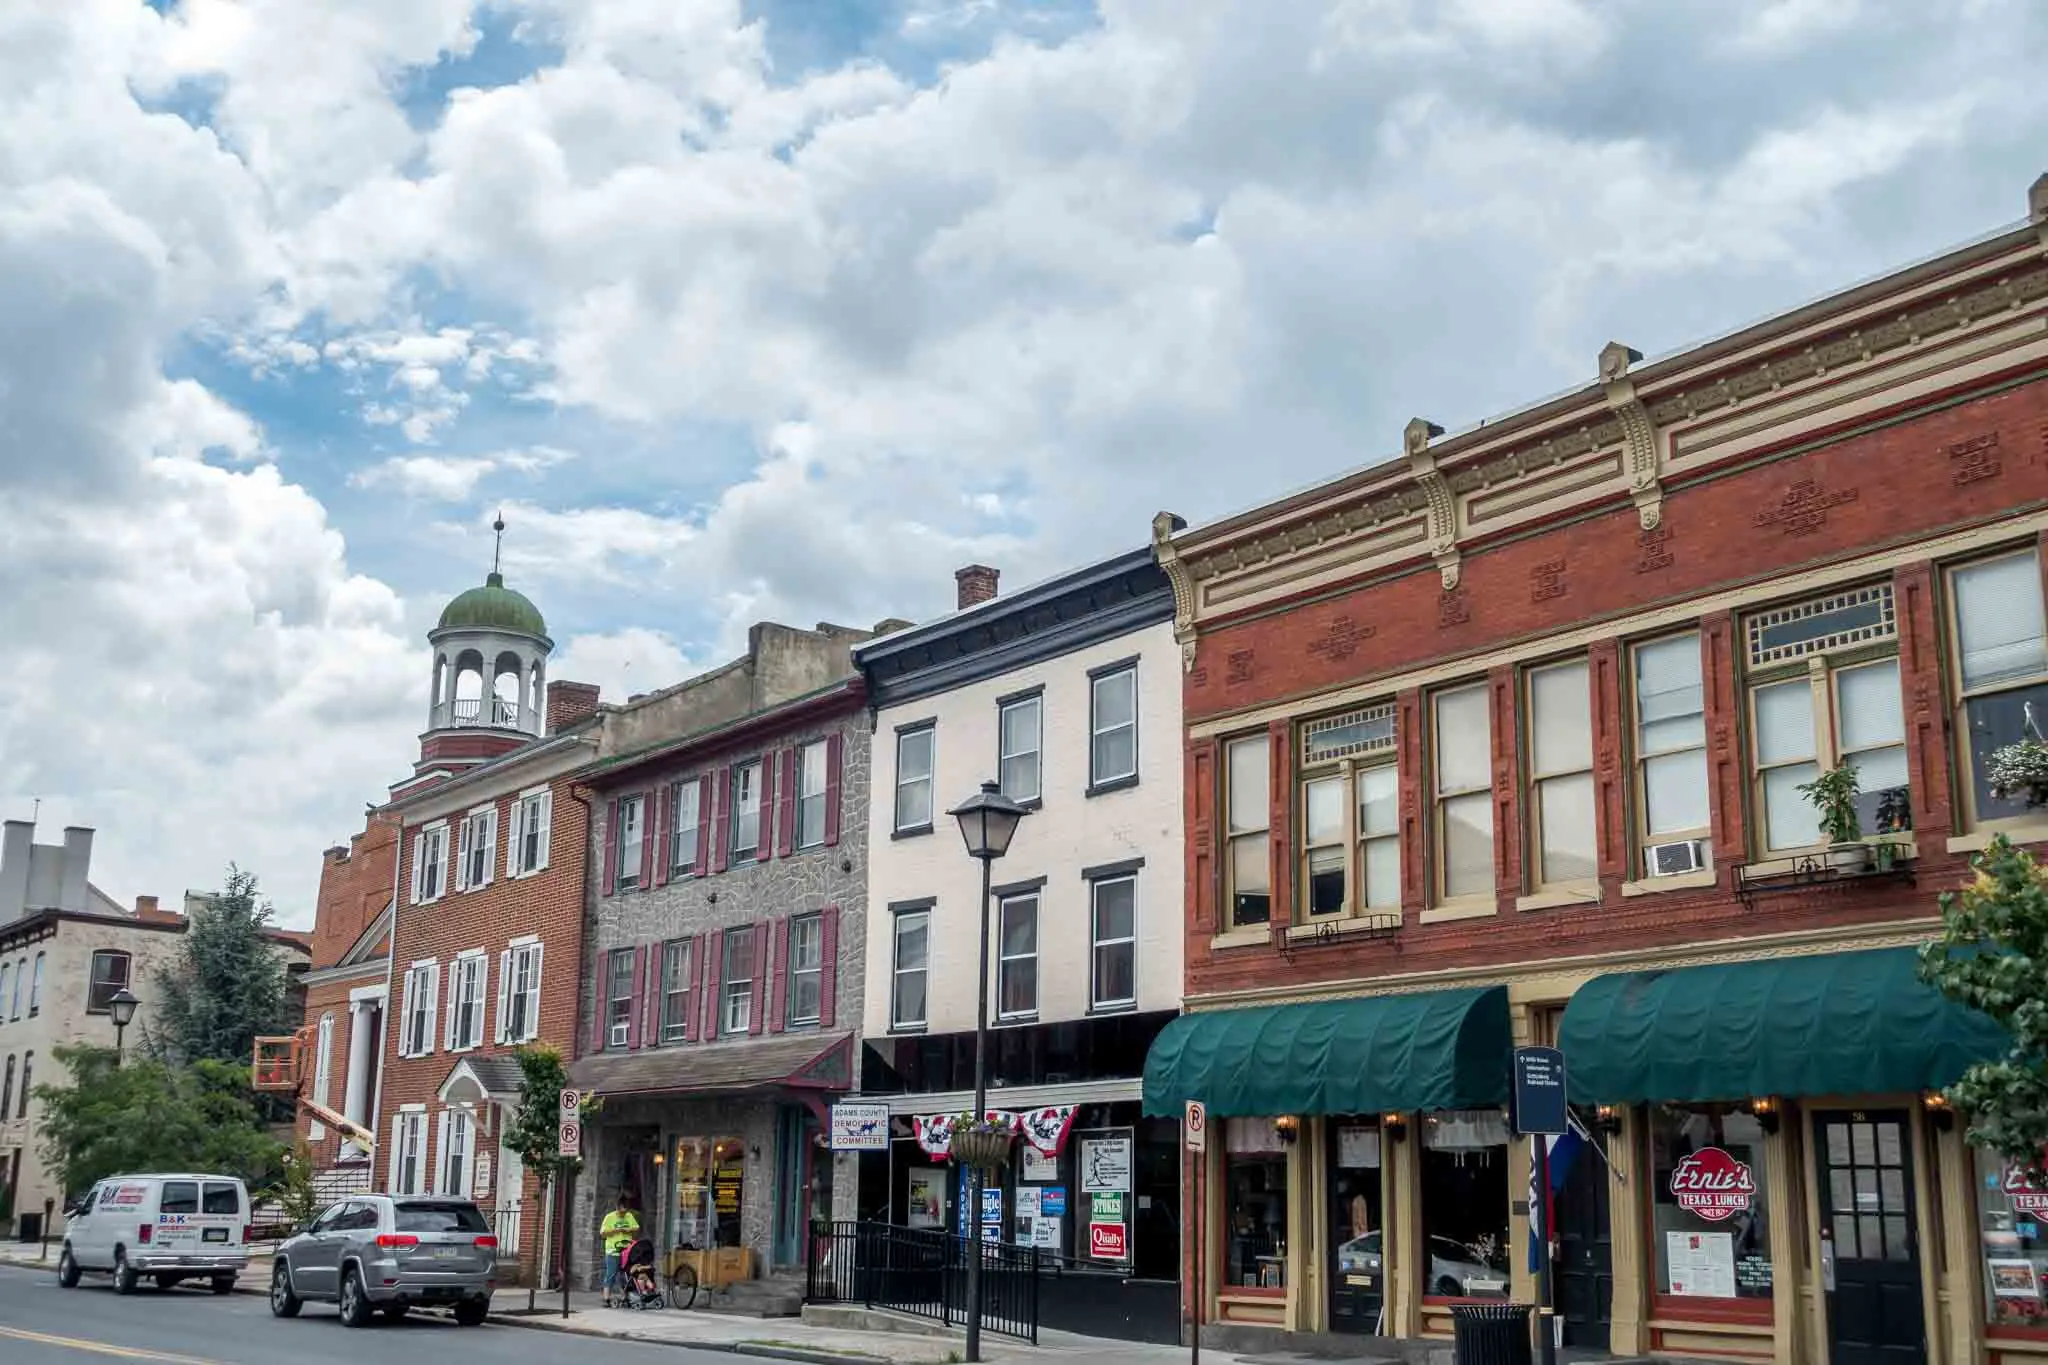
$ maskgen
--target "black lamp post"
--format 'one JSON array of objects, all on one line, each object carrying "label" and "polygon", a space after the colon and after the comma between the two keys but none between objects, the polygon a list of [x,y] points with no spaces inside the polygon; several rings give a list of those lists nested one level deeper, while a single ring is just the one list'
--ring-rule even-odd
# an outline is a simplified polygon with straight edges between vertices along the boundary
[{"label": "black lamp post", "polygon": [[[992,862],[1006,855],[1016,829],[1028,808],[1004,796],[997,781],[984,782],[979,792],[948,813],[957,819],[968,853],[982,864],[982,884],[977,1016],[975,1021],[973,1117],[979,1121],[986,1111],[985,1051],[988,1001]],[[980,1227],[983,1174],[980,1166],[969,1166],[970,1178],[967,1233],[969,1241],[968,1280],[969,1310],[965,1354],[968,1362],[979,1362],[982,1313],[981,1273],[984,1256]]]},{"label": "black lamp post", "polygon": [[140,1000],[125,985],[109,999],[109,1012],[116,1031],[116,1066],[120,1064],[123,1048],[123,1035],[127,1026],[131,1024]]}]

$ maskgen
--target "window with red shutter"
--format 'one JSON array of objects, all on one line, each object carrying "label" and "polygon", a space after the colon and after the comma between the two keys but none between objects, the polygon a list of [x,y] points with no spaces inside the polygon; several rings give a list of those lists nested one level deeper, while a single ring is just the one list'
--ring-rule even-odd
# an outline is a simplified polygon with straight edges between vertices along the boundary
[{"label": "window with red shutter", "polygon": [[836,1027],[836,985],[838,964],[840,907],[835,905],[825,907],[820,916],[820,955],[819,1021],[820,1028],[829,1029]]},{"label": "window with red shutter", "polygon": [[789,856],[794,849],[797,820],[797,804],[799,781],[796,762],[797,750],[786,749],[780,752],[778,766],[780,770],[778,789],[777,832],[777,856]]},{"label": "window with red shutter", "polygon": [[777,792],[775,755],[771,750],[760,762],[759,824],[755,850],[757,860],[766,861],[772,856]]},{"label": "window with red shutter", "polygon": [[672,803],[668,786],[655,789],[649,798],[654,814],[649,827],[648,853],[652,866],[648,884],[658,887],[666,884],[670,869],[669,846],[669,828],[673,819]]},{"label": "window with red shutter", "polygon": [[790,919],[779,918],[773,922],[773,933],[769,967],[769,993],[767,1005],[767,1030],[772,1033],[781,1033],[785,1026],[790,939],[789,935]]},{"label": "window with red shutter", "polygon": [[627,1035],[625,1045],[629,1050],[640,1048],[642,1034],[641,1023],[644,1007],[648,952],[645,944],[633,948],[631,997],[626,1022]]},{"label": "window with red shutter", "polygon": [[730,842],[726,828],[726,818],[731,806],[731,767],[721,767],[716,773],[713,789],[714,810],[711,822],[712,842],[710,872],[715,873],[723,872],[728,867],[728,846]]},{"label": "window with red shutter", "polygon": [[766,1017],[767,987],[769,976],[767,968],[770,946],[770,925],[764,921],[754,926],[752,997],[747,1032],[758,1035],[764,1031]]},{"label": "window with red shutter", "polygon": [[609,897],[617,892],[617,841],[620,801],[615,798],[608,802],[604,842],[603,881],[604,894]]},{"label": "window with red shutter", "polygon": [[717,827],[713,776],[708,774],[699,779],[699,790],[698,811],[700,823],[696,856],[692,869],[695,874],[701,876],[708,872],[710,865],[710,847],[716,836]]},{"label": "window with red shutter", "polygon": [[825,832],[824,841],[827,846],[836,846],[840,839],[841,823],[841,798],[844,740],[842,733],[833,733],[826,741]]},{"label": "window with red shutter", "polygon": [[722,935],[717,931],[708,931],[703,938],[702,955],[705,961],[702,996],[704,1005],[703,1019],[704,1023],[700,1036],[704,1041],[714,1041],[720,1036],[719,1013],[722,990]]}]

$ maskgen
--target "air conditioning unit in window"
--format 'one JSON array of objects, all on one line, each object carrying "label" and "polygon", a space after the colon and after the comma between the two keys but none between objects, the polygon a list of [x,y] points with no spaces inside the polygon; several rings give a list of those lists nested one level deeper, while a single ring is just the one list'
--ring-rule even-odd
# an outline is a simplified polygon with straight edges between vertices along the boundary
[{"label": "air conditioning unit in window", "polygon": [[1645,853],[1647,873],[1651,877],[1665,877],[1691,874],[1707,867],[1705,841],[1697,839],[1675,841],[1647,846]]}]

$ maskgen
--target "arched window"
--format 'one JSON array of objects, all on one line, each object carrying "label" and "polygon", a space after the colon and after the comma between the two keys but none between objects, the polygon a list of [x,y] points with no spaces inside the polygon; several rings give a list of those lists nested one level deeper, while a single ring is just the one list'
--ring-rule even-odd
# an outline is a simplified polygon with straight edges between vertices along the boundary
[{"label": "arched window", "polygon": [[29,1016],[34,1017],[39,1013],[40,1003],[40,994],[43,978],[45,953],[38,952],[34,959],[29,1001]]},{"label": "arched window", "polygon": [[112,996],[130,985],[131,958],[128,952],[116,950],[99,950],[92,953],[87,1013],[104,1014],[109,1012]]},{"label": "arched window", "polygon": [[12,967],[10,963],[0,961],[0,1022],[4,1022],[6,1015],[5,1011],[11,982]]},{"label": "arched window", "polygon": [[[17,1119],[25,1118],[31,1094],[33,1051],[25,1051],[22,1055],[22,1061],[20,1081],[20,1097],[16,1114]],[[0,1117],[4,1117],[4,1112],[0,1112]]]},{"label": "arched window", "polygon": [[6,1058],[4,1065],[4,1082],[0,1082],[0,1119],[5,1119],[13,1104],[16,1058],[11,1055]]}]

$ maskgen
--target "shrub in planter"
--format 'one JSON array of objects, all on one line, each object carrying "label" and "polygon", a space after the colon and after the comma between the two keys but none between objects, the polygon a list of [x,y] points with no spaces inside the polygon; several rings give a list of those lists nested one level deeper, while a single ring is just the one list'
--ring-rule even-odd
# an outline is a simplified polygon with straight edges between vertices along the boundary
[{"label": "shrub in planter", "polygon": [[952,1130],[950,1149],[954,1159],[967,1166],[983,1169],[997,1169],[1007,1165],[1015,1135],[1014,1127],[1006,1124],[962,1116]]},{"label": "shrub in planter", "polygon": [[1870,848],[1861,843],[1860,822],[1855,803],[1860,791],[1858,774],[1853,764],[1843,763],[1817,777],[1813,782],[1800,785],[1797,789],[1814,806],[1822,832],[1830,839],[1828,866],[1850,871],[1868,868],[1871,858]]},{"label": "shrub in planter", "polygon": [[2007,800],[2021,800],[2034,807],[2048,805],[2048,742],[2029,738],[1994,751],[1989,760],[1986,773],[1987,786],[1994,795]]}]

